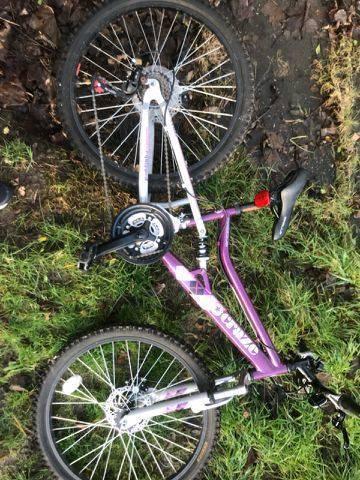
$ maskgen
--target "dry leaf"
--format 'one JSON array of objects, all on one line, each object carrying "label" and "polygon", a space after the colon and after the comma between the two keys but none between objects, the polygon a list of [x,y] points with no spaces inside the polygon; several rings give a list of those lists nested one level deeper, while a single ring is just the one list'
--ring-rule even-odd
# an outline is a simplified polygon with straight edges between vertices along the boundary
[{"label": "dry leaf", "polygon": [[285,18],[285,15],[284,11],[272,0],[268,0],[261,10],[263,14],[269,17],[269,21],[274,27],[280,24]]}]

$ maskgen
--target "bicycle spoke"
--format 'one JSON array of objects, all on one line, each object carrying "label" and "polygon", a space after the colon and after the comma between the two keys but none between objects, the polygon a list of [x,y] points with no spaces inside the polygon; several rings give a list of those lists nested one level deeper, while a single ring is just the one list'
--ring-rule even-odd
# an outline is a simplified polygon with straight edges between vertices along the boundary
[{"label": "bicycle spoke", "polygon": [[165,371],[160,378],[156,384],[154,388],[155,389],[157,389],[158,385],[160,384],[164,377],[171,367],[175,361],[175,358],[173,358],[173,359],[166,369]]},{"label": "bicycle spoke", "polygon": [[[105,123],[102,123],[103,124],[99,126],[99,131],[109,123],[107,122],[109,122],[114,119],[117,118],[117,115],[124,107],[133,105],[134,104],[130,101],[126,103],[121,105],[120,108],[109,117],[105,120],[104,118],[102,121]],[[97,133],[95,128],[95,130],[92,135],[89,136],[90,139]],[[101,122],[101,120],[99,121]]]},{"label": "bicycle spoke", "polygon": [[199,157],[183,139],[178,133],[177,135],[179,139],[188,149],[196,158],[199,162],[201,159]]},{"label": "bicycle spoke", "polygon": [[135,444],[135,441],[133,441],[132,444],[133,452],[135,452],[140,461],[141,464],[146,474],[147,478],[151,480],[151,478],[147,469],[140,455],[139,454]]},{"label": "bicycle spoke", "polygon": [[[113,115],[105,119],[102,119],[98,121],[99,125],[101,125],[104,123],[108,123],[109,119],[112,120],[125,117],[131,114],[134,114],[139,112],[135,111],[132,110],[131,112],[127,112],[122,114],[116,115],[115,116]],[[97,123],[94,121],[92,121],[85,124],[83,125],[88,126],[94,125]]]},{"label": "bicycle spoke", "polygon": [[[94,429],[102,423],[104,422],[104,420],[100,420],[100,421],[92,425],[88,425],[84,428],[80,429],[79,430],[64,437],[63,437],[55,442],[57,443],[60,443],[67,439],[77,435],[90,429],[92,430]],[[65,428],[67,427],[62,427]],[[57,429],[52,429],[55,430]],[[71,426],[70,428],[72,428]]]},{"label": "bicycle spoke", "polygon": [[104,50],[97,46],[93,43],[90,43],[91,46],[102,53],[109,58],[119,64],[123,66],[128,70],[130,69],[129,66],[124,63],[112,55],[108,53]]},{"label": "bicycle spoke", "polygon": [[107,137],[102,143],[101,145],[104,146],[106,143],[112,136],[121,126],[124,123],[128,116],[132,114],[137,112],[134,112],[134,108],[129,112],[124,116],[124,117],[117,125]]},{"label": "bicycle spoke", "polygon": [[[127,478],[130,478],[130,467],[133,472],[136,479],[138,480],[138,478],[135,471],[134,467],[132,463],[132,459],[129,454],[128,450],[128,446],[126,448],[125,445],[124,441],[121,435],[120,438],[120,439],[122,443],[123,447],[125,451],[125,453],[129,461],[129,477]],[[129,441],[128,445],[131,443],[131,439],[129,435]]]},{"label": "bicycle spoke", "polygon": [[133,67],[129,59],[129,56],[125,51],[121,42],[116,33],[112,24],[110,24],[110,26],[114,35],[116,39],[119,44],[119,46],[117,45],[113,42],[101,32],[100,33],[101,36],[105,39],[111,44],[124,55],[125,55],[127,62],[128,60],[129,65],[128,69],[133,70]]},{"label": "bicycle spoke", "polygon": [[[226,113],[222,112],[215,112],[206,110],[202,110],[186,109],[187,112],[204,114],[205,115],[225,116],[231,117],[234,115]],[[182,109],[173,107],[172,110],[179,111],[179,113]]]},{"label": "bicycle spoke", "polygon": [[223,47],[219,46],[197,57],[179,65],[178,66],[176,69],[176,71],[177,71],[185,66],[197,61],[213,53],[214,53],[222,48]]},{"label": "bicycle spoke", "polygon": [[191,49],[195,43],[198,37],[202,31],[204,27],[204,25],[202,25],[198,31],[190,46],[185,55],[183,58],[181,63],[177,63],[175,66],[174,70],[176,70],[178,66],[184,62],[189,56],[190,55],[188,55],[191,50]]},{"label": "bicycle spoke", "polygon": [[[196,86],[197,88],[209,85],[210,84],[233,75],[235,75],[235,72],[230,72],[217,77],[200,84],[198,84],[199,79],[189,85],[191,86]],[[232,88],[236,88],[235,86]]]},{"label": "bicycle spoke", "polygon": [[[159,451],[165,455],[163,456],[169,457],[173,459],[182,464],[185,464],[185,462],[174,455],[167,452],[162,448],[150,443],[149,441],[149,443],[154,449]],[[145,441],[141,438],[133,434],[132,436],[142,442],[145,443]],[[146,431],[152,435],[154,434],[152,432],[145,429],[142,431]],[[174,471],[176,471],[175,467],[174,466]]]},{"label": "bicycle spoke", "polygon": [[168,414],[164,414],[160,415],[163,416],[170,419],[170,420],[162,422],[161,423],[163,424],[177,422],[183,423],[189,426],[199,428],[199,425],[194,424],[187,421],[195,418],[202,418],[202,415],[193,415],[188,417],[182,418],[179,419]]},{"label": "bicycle spoke", "polygon": [[140,123],[139,121],[135,126],[130,132],[124,139],[116,148],[111,154],[112,157],[121,147],[128,139],[137,128],[139,127]]},{"label": "bicycle spoke", "polygon": [[175,16],[171,24],[167,34],[161,48],[160,49],[157,60],[158,59],[159,59],[166,43],[169,37],[171,31],[173,27],[177,17],[178,13],[177,11],[175,15]]},{"label": "bicycle spoke", "polygon": [[195,85],[199,81],[206,77],[230,61],[230,59],[227,59],[225,60],[208,71],[195,81]]},{"label": "bicycle spoke", "polygon": [[[116,480],[119,480],[122,472],[123,466],[125,463],[125,455],[124,455],[121,462],[118,472],[118,474]],[[124,450],[127,451],[131,440],[130,435],[128,438],[128,442],[125,448],[125,442],[123,443],[124,447]]]},{"label": "bicycle spoke", "polygon": [[180,113],[182,113],[184,117],[190,125],[196,134],[203,144],[207,149],[210,153],[211,151],[211,149],[207,144],[201,135],[196,129],[190,120],[184,113],[185,112],[180,111]]},{"label": "bicycle spoke", "polygon": [[[67,417],[55,416],[51,416],[52,419],[71,423],[75,423],[81,425],[94,425],[94,423],[81,421],[80,420],[65,418]],[[106,428],[112,428],[104,423],[102,426],[102,424],[98,426],[100,426]]]},{"label": "bicycle spoke", "polygon": [[189,88],[188,91],[191,91],[199,93],[205,95],[231,102],[236,102],[236,99],[228,98],[229,97],[224,97],[219,95],[213,94],[209,92],[204,92],[200,90],[192,88]]},{"label": "bicycle spoke", "polygon": [[158,469],[160,474],[164,480],[166,478],[163,473],[161,468],[158,463],[149,443],[146,439],[146,438],[143,432],[141,430],[140,433],[142,437],[146,443],[146,445]]},{"label": "bicycle spoke", "polygon": [[179,64],[179,60],[181,56],[187,37],[190,27],[192,20],[192,18],[190,18],[189,23],[188,23],[186,31],[181,45],[180,52],[179,52],[175,66],[175,69],[178,64]]},{"label": "bicycle spoke", "polygon": [[105,379],[101,376],[95,371],[85,363],[79,358],[77,358],[77,361],[81,363],[84,366],[91,372],[111,388],[113,388],[112,384]]},{"label": "bicycle spoke", "polygon": [[211,136],[217,140],[220,140],[218,136],[214,134],[210,129],[203,124],[203,122],[196,117],[191,115],[186,112],[186,110],[182,110],[182,113],[186,115],[191,117],[192,118],[204,128]]},{"label": "bicycle spoke", "polygon": [[158,53],[159,49],[159,48],[156,35],[154,22],[153,19],[152,12],[151,8],[149,8],[149,12],[151,21],[152,29],[154,38],[156,53]]},{"label": "bicycle spoke", "polygon": [[[109,461],[111,454],[113,443],[111,443],[110,446],[107,457],[104,469],[104,471],[103,475],[102,480],[105,480],[108,467]],[[113,437],[115,434],[115,429],[113,432]]]},{"label": "bicycle spoke", "polygon": [[113,78],[114,78],[121,83],[124,81],[120,79],[120,78],[113,74],[109,71],[92,60],[90,59],[86,56],[82,57],[90,63],[94,65],[98,68],[99,68],[109,75]]},{"label": "bicycle spoke", "polygon": [[[192,57],[199,49],[204,47],[208,42],[212,40],[215,36],[213,33],[212,35],[205,40],[206,41],[202,43],[192,51],[192,53],[185,57],[182,62],[178,65],[178,68],[180,68],[190,62],[185,63],[183,62],[187,59]],[[221,48],[220,46],[219,48]]]},{"label": "bicycle spoke", "polygon": [[193,379],[190,377],[188,377],[185,379],[175,383],[173,383],[176,378],[186,369],[184,368],[182,368],[169,383],[168,385],[156,391],[158,392],[158,393],[172,387],[179,385]]},{"label": "bicycle spoke", "polygon": [[148,41],[147,37],[145,33],[137,11],[136,10],[135,14],[138,21],[139,25],[144,37],[148,50],[151,56],[154,63],[156,63],[154,56],[152,52],[149,44]]},{"label": "bicycle spoke", "polygon": [[[183,450],[191,453],[193,451],[173,441],[168,438],[164,437],[153,432],[152,431],[152,435],[162,440]],[[149,433],[149,430],[145,428],[142,430]]]},{"label": "bicycle spoke", "polygon": [[100,451],[80,470],[80,474],[81,473],[85,470],[96,460],[100,457],[108,445],[110,435],[112,435],[112,437],[110,442],[111,445],[114,440],[114,438],[113,431],[111,430],[109,431],[104,444],[100,446]]},{"label": "bicycle spoke", "polygon": [[[103,446],[106,445],[107,445],[115,440],[117,437],[112,438],[114,439],[108,440],[104,443],[104,444],[97,447],[88,452],[87,452],[83,455],[70,463],[70,465],[73,465],[77,463],[81,460],[87,457],[93,453],[105,447]],[[110,436],[111,431],[110,431],[107,438]]]},{"label": "bicycle spoke", "polygon": [[132,53],[134,59],[136,58],[133,47],[129,34],[125,18],[124,19],[124,15],[122,18],[125,30],[129,43]]},{"label": "bicycle spoke", "polygon": [[194,437],[181,431],[168,426],[158,422],[151,420],[150,422],[150,426],[160,426],[165,429],[176,433],[177,434],[185,437],[190,439],[191,440],[196,441],[198,440]]},{"label": "bicycle spoke", "polygon": [[[102,369],[102,368],[99,364],[96,359],[93,355],[91,351],[90,350],[86,353],[88,353],[95,364],[99,370],[100,374],[100,376],[106,379],[109,385],[114,389],[114,387],[111,381],[110,377],[108,373],[107,367],[105,364],[106,368],[106,371]],[[100,349],[102,348],[100,345]]]}]

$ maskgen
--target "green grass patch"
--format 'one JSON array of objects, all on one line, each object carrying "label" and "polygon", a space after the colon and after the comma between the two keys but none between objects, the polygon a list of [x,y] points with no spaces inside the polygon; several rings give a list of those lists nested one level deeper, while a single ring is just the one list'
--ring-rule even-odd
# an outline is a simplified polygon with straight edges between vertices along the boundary
[{"label": "green grass patch", "polygon": [[[245,365],[240,356],[202,313],[194,307],[160,265],[136,268],[117,259],[107,259],[85,274],[76,269],[77,255],[88,235],[107,236],[104,226],[104,200],[101,177],[75,159],[70,160],[64,151],[50,149],[35,156],[22,141],[8,141],[0,149],[4,162],[0,174],[22,191],[0,215],[3,240],[0,244],[0,359],[2,367],[0,379],[0,400],[3,411],[0,420],[0,480],[46,480],[50,473],[40,462],[40,456],[33,444],[33,425],[31,412],[35,402],[41,375],[50,359],[75,338],[92,330],[112,324],[152,325],[190,342],[215,374],[228,374]],[[233,223],[231,245],[235,263],[276,346],[286,359],[302,344],[324,359],[327,373],[325,380],[332,387],[349,391],[359,399],[359,300],[358,296],[360,261],[349,223],[354,205],[354,171],[356,148],[349,139],[354,129],[340,128],[339,151],[345,159],[339,163],[337,184],[325,193],[310,191],[301,198],[291,228],[284,239],[275,244],[271,240],[272,217],[268,211],[245,215]],[[357,480],[360,469],[360,424],[351,418],[347,422],[352,445],[350,461],[341,450],[342,438],[322,413],[311,408],[301,393],[288,395],[273,411],[271,398],[276,400],[274,384],[265,382],[242,401],[235,400],[222,410],[222,427],[217,449],[206,473],[208,479],[234,480],[240,478],[256,480]],[[239,152],[231,163],[200,188],[203,209],[218,208],[251,199],[257,190],[266,186],[261,174],[253,168],[243,152]],[[218,231],[215,226],[209,229],[211,262],[210,269],[214,289],[242,324],[244,319],[216,261],[215,239]],[[190,262],[195,262],[196,240],[192,234],[186,232],[176,237],[174,249]],[[343,71],[339,87],[331,76],[334,67],[323,63],[320,80],[337,88],[343,88],[344,81],[353,82],[353,69]],[[131,199],[111,183],[113,205],[116,211],[128,204]],[[349,125],[353,104],[338,116],[339,124]],[[285,380],[286,389],[295,392],[296,386],[289,380]],[[329,57],[339,62],[339,56]]]}]

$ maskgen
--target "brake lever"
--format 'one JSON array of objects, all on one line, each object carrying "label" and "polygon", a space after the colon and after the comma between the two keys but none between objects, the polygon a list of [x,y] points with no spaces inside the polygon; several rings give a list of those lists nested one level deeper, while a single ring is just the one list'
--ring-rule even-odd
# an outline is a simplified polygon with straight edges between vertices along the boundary
[{"label": "brake lever", "polygon": [[333,416],[332,421],[332,423],[334,427],[342,432],[343,436],[343,447],[345,450],[349,450],[350,446],[350,440],[349,435],[346,429],[344,422],[346,415],[344,412],[339,411]]}]

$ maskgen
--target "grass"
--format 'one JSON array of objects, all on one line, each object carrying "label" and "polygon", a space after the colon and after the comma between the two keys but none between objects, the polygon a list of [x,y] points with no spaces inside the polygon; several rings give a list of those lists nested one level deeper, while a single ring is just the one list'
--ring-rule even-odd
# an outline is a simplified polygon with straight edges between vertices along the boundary
[{"label": "grass", "polygon": [[[135,267],[114,259],[108,259],[85,274],[76,269],[77,254],[89,233],[103,236],[103,194],[100,176],[63,152],[50,149],[33,155],[31,149],[19,140],[6,142],[0,152],[6,161],[0,172],[2,177],[25,189],[0,216],[3,240],[0,244],[0,359],[2,366],[0,381],[0,398],[2,409],[0,420],[0,480],[46,480],[50,474],[42,464],[33,441],[32,411],[42,373],[50,359],[72,340],[85,333],[110,324],[151,324],[190,343],[207,362],[214,374],[230,373],[244,364],[241,358],[200,312],[196,310],[159,265],[151,267]],[[350,163],[353,173],[356,160],[356,145],[349,143],[353,136],[353,129],[339,128],[339,162],[337,184],[325,194],[313,190],[301,198],[293,223],[286,237],[275,245],[270,239],[273,218],[266,211],[246,216],[233,224],[231,246],[235,262],[277,347],[286,359],[301,345],[313,351],[324,360],[327,374],[324,378],[332,387],[349,391],[359,398],[359,371],[356,367],[359,348],[359,257],[349,224],[354,205],[353,178],[348,169]],[[208,480],[233,480],[239,478],[255,480],[355,480],[360,478],[360,424],[352,419],[347,420],[352,446],[350,461],[341,450],[341,434],[335,430],[321,412],[314,410],[300,394],[292,394],[277,405],[276,388],[265,381],[244,400],[235,400],[222,410],[222,427],[216,451],[206,473]],[[231,163],[200,189],[204,209],[245,201],[266,184],[240,151]],[[242,323],[243,318],[216,262],[215,239],[216,227],[210,230],[211,256],[211,273],[215,290]],[[336,84],[329,73],[336,77],[333,62],[321,65],[319,81],[329,81],[325,91],[331,96],[331,84],[339,91],[347,81],[353,84],[352,70],[343,70],[342,82]],[[336,100],[331,107],[337,109],[339,125],[353,125],[352,108]],[[191,235],[185,233],[176,238],[175,249],[191,260],[193,251]],[[129,203],[132,199],[111,184],[112,198],[116,210]],[[296,390],[292,381],[285,380],[287,390]]]}]

